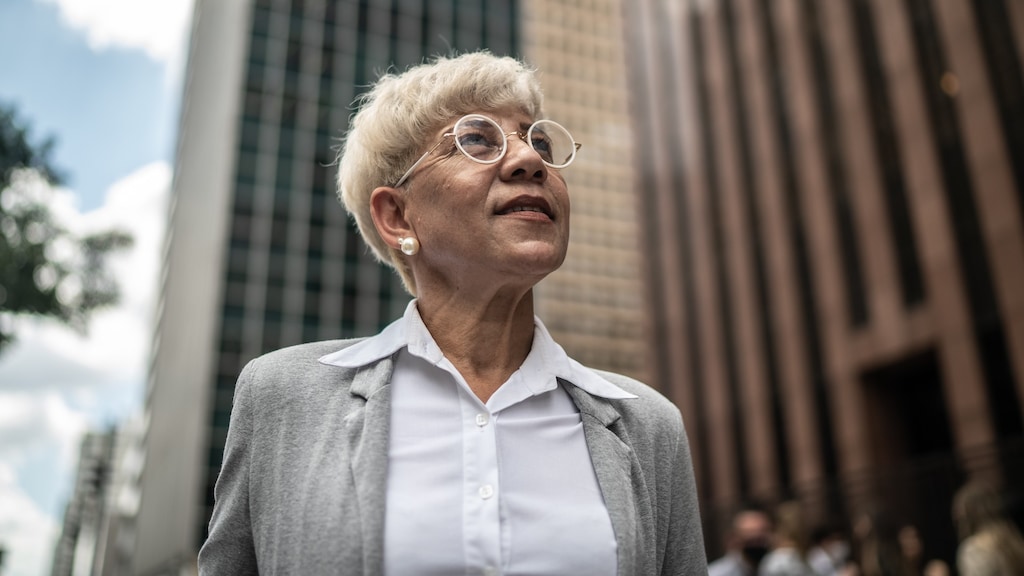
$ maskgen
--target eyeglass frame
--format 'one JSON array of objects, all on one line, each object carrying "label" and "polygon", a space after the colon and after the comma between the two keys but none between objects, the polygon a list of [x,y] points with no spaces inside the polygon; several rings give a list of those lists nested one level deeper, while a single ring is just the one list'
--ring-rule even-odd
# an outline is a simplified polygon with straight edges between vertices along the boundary
[{"label": "eyeglass frame", "polygon": [[573,144],[573,150],[567,161],[561,164],[556,164],[546,161],[541,157],[542,162],[548,167],[559,169],[567,167],[574,161],[577,151],[582,147],[582,143],[576,142],[570,131],[559,123],[548,119],[540,119],[533,122],[525,132],[520,130],[505,133],[498,122],[485,115],[473,113],[462,116],[454,124],[451,132],[444,133],[435,145],[428,150],[418,159],[412,165],[392,187],[399,188],[410,178],[414,170],[449,137],[455,137],[455,127],[468,118],[480,118],[489,122],[498,127],[503,137],[503,144],[501,152],[492,160],[481,160],[464,151],[460,143],[456,140],[456,147],[463,156],[475,162],[486,165],[497,163],[505,156],[508,150],[508,137],[515,135],[532,149],[536,151],[529,138],[534,128],[540,123],[550,123],[563,130]]}]

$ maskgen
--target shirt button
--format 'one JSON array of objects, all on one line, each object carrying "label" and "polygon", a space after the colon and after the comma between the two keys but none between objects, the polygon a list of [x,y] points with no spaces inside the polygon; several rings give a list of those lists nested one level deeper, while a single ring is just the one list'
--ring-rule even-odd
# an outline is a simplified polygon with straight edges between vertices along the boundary
[{"label": "shirt button", "polygon": [[489,415],[485,413],[481,413],[476,415],[476,424],[481,427],[486,426],[489,421]]},{"label": "shirt button", "polygon": [[479,495],[482,499],[488,499],[492,497],[494,493],[494,489],[492,485],[488,484],[484,484],[486,485],[481,486],[478,491]]}]

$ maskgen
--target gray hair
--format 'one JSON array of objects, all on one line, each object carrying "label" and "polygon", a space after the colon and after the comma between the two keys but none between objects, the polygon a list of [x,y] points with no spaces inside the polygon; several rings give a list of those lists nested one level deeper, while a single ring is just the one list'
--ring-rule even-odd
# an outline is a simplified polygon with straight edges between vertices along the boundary
[{"label": "gray hair", "polygon": [[338,158],[339,166],[337,180],[340,201],[355,221],[362,237],[378,259],[396,270],[408,292],[415,296],[416,286],[408,265],[395,248],[387,245],[377,232],[371,216],[370,197],[375,188],[394,184],[430,143],[425,141],[453,119],[474,111],[506,109],[521,110],[535,120],[543,117],[543,96],[534,70],[515,58],[494,56],[487,52],[472,52],[453,57],[438,57],[431,62],[415,66],[400,74],[385,74],[357,100],[358,110],[353,117]]}]

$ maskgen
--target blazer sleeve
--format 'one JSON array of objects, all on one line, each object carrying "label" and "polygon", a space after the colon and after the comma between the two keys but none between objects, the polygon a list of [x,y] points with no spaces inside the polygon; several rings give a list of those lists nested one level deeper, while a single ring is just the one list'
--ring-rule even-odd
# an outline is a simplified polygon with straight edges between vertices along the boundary
[{"label": "blazer sleeve", "polygon": [[668,576],[707,576],[707,565],[696,485],[688,440],[680,413],[675,409],[677,437],[671,479],[671,508],[669,519],[667,544],[661,574]]},{"label": "blazer sleeve", "polygon": [[200,575],[240,574],[259,574],[254,544],[252,521],[250,514],[250,468],[252,461],[253,423],[253,380],[256,371],[254,359],[244,368],[236,384],[231,415],[222,465],[215,488],[215,504],[209,528],[209,536],[199,552],[198,563]]}]

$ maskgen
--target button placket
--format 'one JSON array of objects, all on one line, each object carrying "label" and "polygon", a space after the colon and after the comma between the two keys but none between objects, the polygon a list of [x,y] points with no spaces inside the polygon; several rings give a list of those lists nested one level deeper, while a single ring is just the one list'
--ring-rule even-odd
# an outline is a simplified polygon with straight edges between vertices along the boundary
[{"label": "button placket", "polygon": [[483,539],[486,561],[481,565],[495,567],[501,563],[501,534],[499,504],[499,493],[500,487],[498,471],[497,432],[495,416],[486,409],[476,415],[474,420],[479,432],[479,479],[480,483],[477,490],[478,502],[480,506],[480,519],[483,530]]}]

